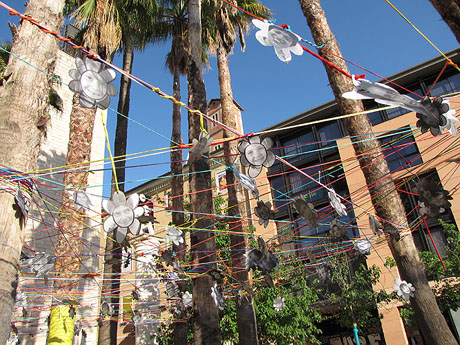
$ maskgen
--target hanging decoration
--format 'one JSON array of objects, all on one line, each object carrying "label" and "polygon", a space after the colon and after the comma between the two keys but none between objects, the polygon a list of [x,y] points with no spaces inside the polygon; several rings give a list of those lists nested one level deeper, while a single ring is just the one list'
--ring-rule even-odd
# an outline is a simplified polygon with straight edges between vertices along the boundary
[{"label": "hanging decoration", "polygon": [[[446,119],[447,121],[446,125],[441,127],[441,132],[443,132],[445,128],[449,131],[452,136],[457,136],[458,132],[457,125],[460,124],[460,120],[455,116],[454,117],[455,112],[456,111],[452,109],[442,115],[447,118]],[[449,104],[449,100],[444,100],[443,103],[445,103]]]},{"label": "hanging decoration", "polygon": [[285,306],[285,299],[281,297],[279,297],[275,299],[273,303],[273,306],[276,312],[281,312]]},{"label": "hanging decoration", "polygon": [[304,197],[300,197],[294,201],[294,207],[297,212],[306,220],[307,224],[309,224],[315,227],[318,227],[318,222],[319,217],[318,213],[314,210],[314,205],[311,203],[306,201]]},{"label": "hanging decoration", "polygon": [[274,164],[275,160],[275,156],[273,152],[269,151],[273,147],[273,142],[271,138],[267,137],[261,143],[260,136],[251,136],[248,141],[244,140],[239,142],[238,149],[242,154],[240,158],[240,161],[243,166],[248,167],[249,165],[248,175],[253,178],[257,177],[261,173],[262,166],[266,167],[270,167]]},{"label": "hanging decoration", "polygon": [[128,229],[133,235],[138,235],[141,226],[139,221],[137,218],[143,215],[144,211],[142,207],[138,206],[139,202],[139,195],[135,193],[130,195],[127,200],[123,192],[115,192],[113,195],[112,200],[102,200],[102,206],[104,209],[110,216],[104,221],[103,226],[105,232],[108,233],[116,229],[116,241],[121,244],[126,237]]},{"label": "hanging decoration", "polygon": [[406,302],[409,301],[410,297],[414,297],[414,293],[415,289],[412,285],[411,283],[407,283],[405,280],[395,279],[396,286],[394,284],[393,288],[397,293],[397,294],[403,298]]},{"label": "hanging decoration", "polygon": [[325,262],[316,267],[316,272],[319,280],[321,284],[328,284],[332,277],[332,266],[327,262]]},{"label": "hanging decoration", "polygon": [[193,299],[192,298],[192,294],[190,292],[186,291],[182,296],[182,301],[185,308],[187,308],[192,307],[193,303],[192,304]]},{"label": "hanging decoration", "polygon": [[166,239],[169,240],[170,240],[177,246],[178,246],[182,243],[184,243],[184,239],[182,235],[184,233],[179,229],[178,229],[173,225],[167,227]]},{"label": "hanging decoration", "polygon": [[360,240],[356,240],[354,244],[354,249],[363,255],[369,255],[370,253],[371,244],[369,240],[367,239],[358,239]]},{"label": "hanging decoration", "polygon": [[383,227],[379,220],[369,213],[369,224],[372,230],[373,234],[380,237],[383,233]]},{"label": "hanging decoration", "polygon": [[209,150],[209,148],[213,142],[213,138],[211,138],[209,134],[205,134],[204,132],[200,132],[198,140],[194,138],[192,142],[193,147],[189,149],[189,154],[187,162],[187,164],[193,163],[196,160],[200,158],[204,155],[208,154]]},{"label": "hanging decoration", "polygon": [[278,267],[279,262],[275,255],[268,249],[267,245],[264,240],[260,237],[258,237],[259,248],[253,248],[245,253],[244,258],[244,262],[247,272],[251,269],[255,270],[259,270],[262,272],[270,272]]},{"label": "hanging decoration", "polygon": [[451,203],[448,201],[453,199],[449,194],[449,192],[443,189],[440,184],[436,183],[433,179],[427,177],[420,180],[417,185],[417,193],[419,197],[420,212],[424,215],[428,217],[438,218],[440,214],[444,212],[451,207]]},{"label": "hanging decoration", "polygon": [[263,201],[259,200],[256,207],[254,208],[255,214],[259,219],[258,221],[259,225],[263,225],[265,229],[268,225],[270,219],[274,220],[275,218],[275,213],[271,208],[271,203],[269,202],[264,203]]},{"label": "hanging decoration", "polygon": [[256,32],[256,39],[264,46],[273,46],[277,57],[283,62],[287,63],[291,61],[291,52],[299,56],[303,54],[303,50],[299,42],[302,38],[287,28],[281,27],[263,20],[253,19],[252,22],[260,30]]},{"label": "hanging decoration", "polygon": [[334,242],[340,242],[348,240],[348,237],[347,232],[345,226],[341,224],[341,223],[334,219],[334,220],[331,221],[330,225],[329,236],[331,237],[331,241]]},{"label": "hanging decoration", "polygon": [[417,112],[416,115],[419,120],[417,121],[416,126],[420,128],[422,133],[426,133],[429,129],[433,136],[441,135],[444,127],[445,129],[448,125],[447,116],[448,114],[450,121],[448,130],[455,133],[457,130],[453,123],[457,119],[451,115],[455,114],[455,110],[449,110],[449,102],[445,101],[440,97],[436,97],[433,101],[427,97],[421,103],[429,111],[429,115],[422,113]]},{"label": "hanging decoration", "polygon": [[100,314],[102,319],[109,318],[113,315],[114,311],[112,305],[108,303],[108,302],[104,300],[101,304],[100,307]]},{"label": "hanging decoration", "polygon": [[35,273],[35,277],[43,276],[46,284],[48,280],[48,274],[54,267],[54,257],[43,252],[39,252],[34,254],[34,256],[26,259],[24,263]]},{"label": "hanging decoration", "polygon": [[328,197],[330,201],[331,205],[335,210],[339,216],[346,216],[347,214],[346,210],[346,206],[342,203],[339,197],[333,188],[332,188],[328,190]]},{"label": "hanging decoration", "polygon": [[376,102],[384,105],[397,106],[404,108],[410,111],[418,112],[427,116],[432,116],[431,112],[422,104],[418,102],[406,95],[402,95],[397,91],[391,87],[377,82],[371,82],[365,79],[357,79],[353,75],[353,84],[359,89],[356,91],[345,92],[342,96],[348,99],[374,99]]},{"label": "hanging decoration", "polygon": [[105,66],[105,65],[100,62],[87,57],[83,60],[77,57],[75,61],[77,69],[73,69],[69,71],[69,75],[73,79],[69,84],[69,88],[73,93],[80,93],[79,102],[82,107],[89,108],[93,108],[95,105],[102,110],[106,110],[109,106],[110,102],[110,96],[117,96],[117,88],[110,83],[116,78],[116,74],[114,70]]},{"label": "hanging decoration", "polygon": [[24,218],[27,218],[29,210],[30,210],[30,200],[27,198],[25,196],[22,192],[20,184],[18,186],[17,192],[15,196],[15,200],[16,204],[19,208]]},{"label": "hanging decoration", "polygon": [[224,306],[225,304],[223,292],[221,288],[215,282],[214,286],[211,287],[211,295],[216,305],[220,310],[224,310]]},{"label": "hanging decoration", "polygon": [[89,196],[86,191],[82,190],[77,190],[79,191],[74,191],[72,194],[73,200],[77,209],[81,209],[82,208],[90,211],[90,207],[93,206],[93,205]]},{"label": "hanging decoration", "polygon": [[180,292],[177,283],[174,281],[168,281],[166,284],[166,293],[169,299],[170,298],[180,297]]},{"label": "hanging decoration", "polygon": [[252,192],[253,197],[256,199],[259,197],[259,192],[256,185],[256,181],[252,178],[243,173],[241,173],[236,169],[232,169],[232,170],[234,174],[239,180],[243,187]]}]

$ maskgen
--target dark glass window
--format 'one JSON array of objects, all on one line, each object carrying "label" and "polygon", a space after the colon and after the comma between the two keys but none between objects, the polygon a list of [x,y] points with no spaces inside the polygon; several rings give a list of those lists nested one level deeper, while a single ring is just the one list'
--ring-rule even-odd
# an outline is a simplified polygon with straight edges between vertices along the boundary
[{"label": "dark glass window", "polygon": [[277,212],[286,210],[288,206],[286,205],[290,202],[290,198],[286,195],[287,191],[284,183],[284,179],[283,176],[278,176],[270,180],[271,186],[273,190],[273,195],[275,210]]},{"label": "dark glass window", "polygon": [[414,166],[422,163],[421,157],[415,142],[413,135],[407,133],[408,129],[404,130],[404,128],[399,130],[399,133],[392,135],[379,137],[382,145],[382,150],[389,167],[390,171],[400,170],[401,168]]},{"label": "dark glass window", "polygon": [[[380,111],[376,111],[374,112],[368,113],[367,115],[372,125],[374,126],[384,121],[382,117],[382,115]],[[366,107],[366,110],[376,109],[380,107],[376,105],[374,105],[370,107]]]},{"label": "dark glass window", "polygon": [[[302,194],[309,202],[313,202],[321,199],[326,197],[326,191],[319,185],[304,175],[297,171],[295,171],[288,174],[288,180],[291,198],[294,198]],[[314,166],[302,169],[303,171],[314,179],[316,180],[320,177],[318,173],[321,169],[321,166],[318,164],[314,165]]]},{"label": "dark glass window", "polygon": [[291,139],[282,142],[282,146],[284,147],[284,158],[290,162],[295,162],[307,158],[316,154],[317,152],[317,145],[313,134],[310,130],[309,132],[301,134],[301,135]]},{"label": "dark glass window", "polygon": [[321,142],[321,144],[320,142],[321,147],[336,147],[336,139],[338,139],[342,137],[338,123],[336,121],[329,123],[320,127],[318,127],[319,138]]},{"label": "dark glass window", "polygon": [[[460,91],[460,74],[456,74],[443,80],[438,81],[433,88],[430,93],[431,96],[440,96]],[[428,88],[430,89],[433,84],[431,84]]]}]

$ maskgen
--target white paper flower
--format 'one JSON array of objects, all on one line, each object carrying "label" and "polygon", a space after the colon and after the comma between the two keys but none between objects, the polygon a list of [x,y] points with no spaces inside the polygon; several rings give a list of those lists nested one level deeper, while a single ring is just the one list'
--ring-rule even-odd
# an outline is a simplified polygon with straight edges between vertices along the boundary
[{"label": "white paper flower", "polygon": [[346,207],[341,201],[334,189],[330,188],[332,189],[328,190],[328,195],[331,205],[336,211],[339,216],[347,216]]},{"label": "white paper flower", "polygon": [[192,294],[190,292],[186,291],[183,295],[182,297],[182,301],[184,305],[185,308],[192,307]]},{"label": "white paper flower", "polygon": [[274,309],[278,312],[282,311],[285,306],[285,299],[281,297],[279,297],[275,299],[273,303]]},{"label": "white paper flower", "polygon": [[259,200],[256,207],[254,208],[255,214],[259,219],[258,221],[259,225],[263,225],[265,229],[268,225],[270,219],[274,219],[275,218],[275,214],[273,210],[271,210],[271,203],[269,202],[264,203],[263,201]]},{"label": "white paper flower", "polygon": [[[447,121],[446,125],[445,126],[441,126],[441,132],[443,132],[445,128],[449,131],[451,135],[456,136],[458,135],[458,132],[457,125],[460,124],[460,119],[459,121],[455,115],[454,117],[455,111],[456,113],[455,109],[451,109],[449,110],[443,114]],[[443,100],[443,103],[448,105],[450,108],[450,102],[447,100]]]},{"label": "white paper flower", "polygon": [[110,216],[104,221],[103,226],[105,232],[108,233],[116,229],[116,241],[121,244],[126,237],[128,229],[134,236],[138,234],[141,226],[139,221],[137,218],[143,215],[144,209],[138,205],[139,201],[139,195],[135,193],[129,196],[127,201],[123,192],[115,192],[113,196],[112,200],[102,200],[102,206],[104,209]]},{"label": "white paper flower", "polygon": [[199,138],[198,140],[194,138],[192,141],[193,146],[189,151],[189,155],[187,164],[191,163],[197,159],[201,158],[201,156],[208,153],[210,145],[212,144],[213,140],[208,133],[208,135],[204,134],[204,132],[200,132]]},{"label": "white paper flower", "polygon": [[409,301],[410,297],[414,297],[414,293],[415,289],[412,285],[411,283],[407,283],[405,280],[401,281],[400,279],[395,279],[396,285],[393,286],[393,288],[397,293],[400,296],[406,301]]},{"label": "white paper flower", "polygon": [[49,272],[54,268],[54,257],[51,256],[43,252],[36,252],[34,256],[26,260],[25,262],[35,274],[36,278],[41,276],[46,277]]},{"label": "white paper flower", "polygon": [[224,308],[225,301],[224,300],[223,293],[220,287],[217,286],[217,283],[215,283],[214,286],[211,287],[211,296],[212,296],[217,307],[221,310],[225,309]]},{"label": "white paper flower", "polygon": [[177,246],[178,246],[182,243],[184,243],[184,238],[183,240],[182,234],[183,232],[179,229],[178,229],[173,225],[167,227],[166,239],[169,240],[170,240]]},{"label": "white paper flower", "polygon": [[69,84],[69,89],[75,93],[80,93],[79,101],[81,106],[87,108],[93,108],[95,105],[99,108],[103,110],[107,109],[110,103],[110,96],[117,96],[117,88],[110,83],[116,78],[116,74],[114,70],[105,67],[101,62],[93,60],[89,58],[81,59],[77,57],[75,62],[77,69],[73,69],[69,71],[69,75],[73,79]]},{"label": "white paper flower", "polygon": [[370,253],[371,244],[369,240],[367,239],[359,239],[361,240],[357,240],[354,244],[354,249],[358,251],[362,254],[365,255],[369,255]]},{"label": "white paper flower", "polygon": [[256,27],[260,29],[256,34],[256,38],[263,46],[273,46],[276,54],[281,61],[288,63],[291,59],[291,52],[297,55],[303,55],[303,49],[298,42],[302,38],[294,33],[274,24],[269,23],[266,21],[261,21],[257,19],[253,19],[252,22]]},{"label": "white paper flower", "polygon": [[249,167],[248,175],[253,178],[257,177],[261,171],[262,166],[269,167],[273,165],[275,161],[275,157],[274,153],[268,150],[274,145],[272,139],[267,137],[261,143],[260,136],[253,136],[249,138],[249,141],[244,140],[239,142],[238,149],[242,154],[240,158],[241,164],[244,166]]}]

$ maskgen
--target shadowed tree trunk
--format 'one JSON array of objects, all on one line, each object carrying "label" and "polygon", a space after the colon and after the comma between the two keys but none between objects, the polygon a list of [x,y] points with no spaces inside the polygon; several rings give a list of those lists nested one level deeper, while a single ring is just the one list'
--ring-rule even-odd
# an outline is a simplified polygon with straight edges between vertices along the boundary
[{"label": "shadowed tree trunk", "polygon": [[[209,274],[193,278],[194,345],[221,345],[221,340],[218,309],[211,295],[211,288],[214,284]],[[188,103],[191,108],[207,113],[206,91],[202,73],[201,12],[201,0],[189,0],[189,22],[188,27],[190,54],[188,73]],[[207,159],[199,159],[190,164],[191,211],[193,219],[198,219],[193,228],[206,229],[212,229],[212,223],[209,217],[204,217],[200,215],[213,213],[213,203],[211,178],[209,170],[209,164]],[[208,255],[216,252],[215,240],[210,232],[204,231],[196,231],[191,233],[191,245],[193,249],[193,260],[195,264],[203,264],[216,261],[216,254]],[[189,112],[189,142],[193,138],[198,138],[200,131],[200,120],[198,115]]]},{"label": "shadowed tree trunk", "polygon": [[458,0],[430,0],[430,1],[434,7],[439,13],[443,19],[449,27],[455,36],[458,42],[460,43],[460,4]]},{"label": "shadowed tree trunk", "polygon": [[[222,120],[223,124],[233,129],[237,129],[236,107],[233,101],[227,51],[224,47],[220,46],[217,50],[217,57],[220,92],[220,97],[222,108]],[[251,295],[245,295],[241,298],[238,294],[237,306],[236,310],[237,314],[237,322],[240,345],[258,345],[256,317]],[[244,213],[244,198],[241,185],[236,181],[235,176],[232,170],[227,169],[226,175],[228,198],[228,215],[241,218]],[[247,237],[235,235],[231,235],[232,261],[232,267],[234,272],[234,276],[241,281],[248,282],[249,276],[242,262],[244,251],[247,247]],[[238,152],[236,141],[231,141],[223,144],[225,160],[225,165],[229,167],[232,166],[234,157]],[[233,227],[232,232],[239,233],[249,232],[246,226],[239,222]],[[229,138],[236,135],[225,129],[224,128],[224,138]]]},{"label": "shadowed tree trunk", "polygon": [[[369,121],[365,114],[346,118],[345,123],[352,140],[356,155],[363,158],[359,159],[368,186],[375,186],[371,192],[371,197],[377,216],[386,221],[384,226],[386,231],[396,229],[390,224],[396,224],[407,228],[408,226],[403,205],[394,185],[388,166],[381,152]],[[428,283],[425,270],[421,261],[410,232],[405,232],[399,241],[389,240],[390,248],[395,259],[402,279],[413,284],[415,288],[415,297],[411,297],[411,304],[414,309],[418,325],[427,344],[452,345],[457,344],[438,306],[434,295]],[[325,50],[320,49],[319,54],[347,72],[348,68],[341,58],[341,52],[328,24],[319,0],[299,0],[302,9],[315,41],[317,45],[327,42]],[[341,114],[348,114],[363,111],[362,102],[345,99],[340,95],[354,88],[352,80],[325,64],[330,84],[335,96]]]},{"label": "shadowed tree trunk", "polygon": [[[37,127],[37,123],[41,117],[46,116],[46,108],[48,104],[49,82],[48,77],[43,73],[29,66],[17,59],[11,58],[4,74],[5,78],[0,88],[0,157],[3,165],[24,172],[36,171],[42,133]],[[3,191],[0,195],[0,206],[2,210],[0,217],[0,271],[2,275],[0,282],[0,344],[6,344],[11,325],[11,320],[18,281],[19,258],[24,239],[22,231],[23,227],[20,219],[16,216],[14,196]],[[34,66],[52,74],[57,50],[57,40],[49,34],[45,34],[35,26],[24,20],[21,25],[12,45],[12,53],[24,59]],[[32,17],[52,31],[60,32],[63,22],[62,12],[64,5],[64,0],[30,0],[25,11],[26,15]]]}]

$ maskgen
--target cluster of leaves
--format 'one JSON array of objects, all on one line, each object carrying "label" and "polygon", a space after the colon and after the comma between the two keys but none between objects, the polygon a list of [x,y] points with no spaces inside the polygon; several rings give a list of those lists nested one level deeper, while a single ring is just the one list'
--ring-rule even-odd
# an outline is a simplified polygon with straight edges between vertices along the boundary
[{"label": "cluster of leaves", "polygon": [[9,58],[9,53],[8,53],[11,49],[11,43],[7,42],[2,42],[0,45],[2,49],[1,51],[0,49],[0,80],[3,76],[3,74],[7,66]]}]

